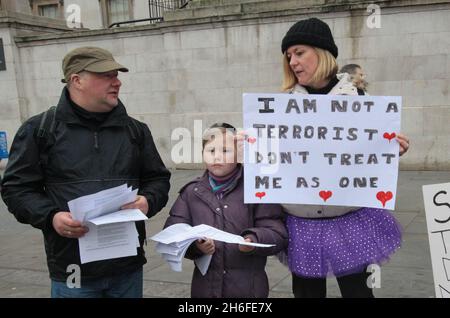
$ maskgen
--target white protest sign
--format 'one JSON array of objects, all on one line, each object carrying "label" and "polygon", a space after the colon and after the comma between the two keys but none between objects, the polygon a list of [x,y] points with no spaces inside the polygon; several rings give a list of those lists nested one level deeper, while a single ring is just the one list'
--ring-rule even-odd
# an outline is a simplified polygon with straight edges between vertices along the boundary
[{"label": "white protest sign", "polygon": [[445,184],[423,185],[423,193],[427,224],[429,239],[436,298],[450,298],[450,182]]},{"label": "white protest sign", "polygon": [[279,94],[243,94],[244,129],[249,136],[244,143],[245,203],[277,203],[356,206],[393,209],[395,205],[398,171],[399,145],[395,137],[400,131],[401,109],[401,96],[343,96],[321,95]]}]

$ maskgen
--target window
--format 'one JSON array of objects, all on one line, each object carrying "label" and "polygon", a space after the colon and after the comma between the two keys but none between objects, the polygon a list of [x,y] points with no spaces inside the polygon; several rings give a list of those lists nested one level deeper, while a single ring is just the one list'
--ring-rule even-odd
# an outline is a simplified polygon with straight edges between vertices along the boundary
[{"label": "window", "polygon": [[58,5],[56,4],[51,4],[47,5],[38,5],[38,14],[41,16],[52,18],[58,18]]},{"label": "window", "polygon": [[63,17],[63,5],[64,1],[60,0],[29,0],[31,8],[33,14],[49,18],[58,19],[62,19]]},{"label": "window", "polygon": [[128,21],[133,19],[133,0],[100,0],[100,4],[102,9],[102,14],[105,28],[113,23],[118,22]]},{"label": "window", "polygon": [[128,0],[109,0],[108,3],[109,21],[111,25],[111,23],[125,21],[130,19],[130,13],[129,15],[130,10]]}]

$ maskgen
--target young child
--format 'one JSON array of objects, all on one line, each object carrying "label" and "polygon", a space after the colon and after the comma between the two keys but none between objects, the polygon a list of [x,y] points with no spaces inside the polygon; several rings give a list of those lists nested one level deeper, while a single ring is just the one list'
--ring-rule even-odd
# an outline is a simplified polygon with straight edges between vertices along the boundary
[{"label": "young child", "polygon": [[283,222],[282,210],[280,205],[272,204],[244,204],[244,187],[242,166],[236,162],[236,129],[228,124],[222,123],[211,126],[206,132],[203,138],[203,156],[207,169],[202,177],[188,183],[180,190],[180,194],[173,206],[166,222],[165,227],[178,223],[185,223],[195,226],[201,224],[206,224],[227,232],[243,236],[246,241],[268,244],[275,244],[274,247],[265,248],[223,243],[206,238],[202,240],[198,240],[189,247],[185,257],[193,260],[205,254],[212,254],[212,259],[208,270],[204,277],[196,267],[192,277],[191,297],[213,298],[232,297],[268,297],[269,289],[267,276],[265,270],[267,256],[276,254],[287,246],[287,232]]}]

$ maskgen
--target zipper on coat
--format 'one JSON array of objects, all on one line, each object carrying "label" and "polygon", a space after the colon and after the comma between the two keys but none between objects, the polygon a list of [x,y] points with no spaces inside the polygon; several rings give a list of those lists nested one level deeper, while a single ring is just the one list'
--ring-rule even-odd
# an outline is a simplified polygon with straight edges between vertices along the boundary
[{"label": "zipper on coat", "polygon": [[98,138],[98,133],[96,130],[94,133],[94,147],[97,151],[99,149]]}]

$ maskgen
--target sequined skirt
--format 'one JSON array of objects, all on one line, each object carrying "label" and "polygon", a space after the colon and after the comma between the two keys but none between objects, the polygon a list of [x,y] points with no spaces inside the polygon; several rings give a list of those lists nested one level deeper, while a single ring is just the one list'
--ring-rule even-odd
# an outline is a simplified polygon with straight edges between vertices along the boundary
[{"label": "sequined skirt", "polygon": [[401,227],[390,211],[379,209],[363,208],[339,217],[324,219],[313,219],[301,218],[290,215],[287,218],[287,226],[289,234],[288,257],[288,265],[291,271],[298,276],[316,278],[321,278],[334,275],[338,277],[363,271],[369,264],[381,264],[387,261],[392,253],[396,251],[401,245]]}]

